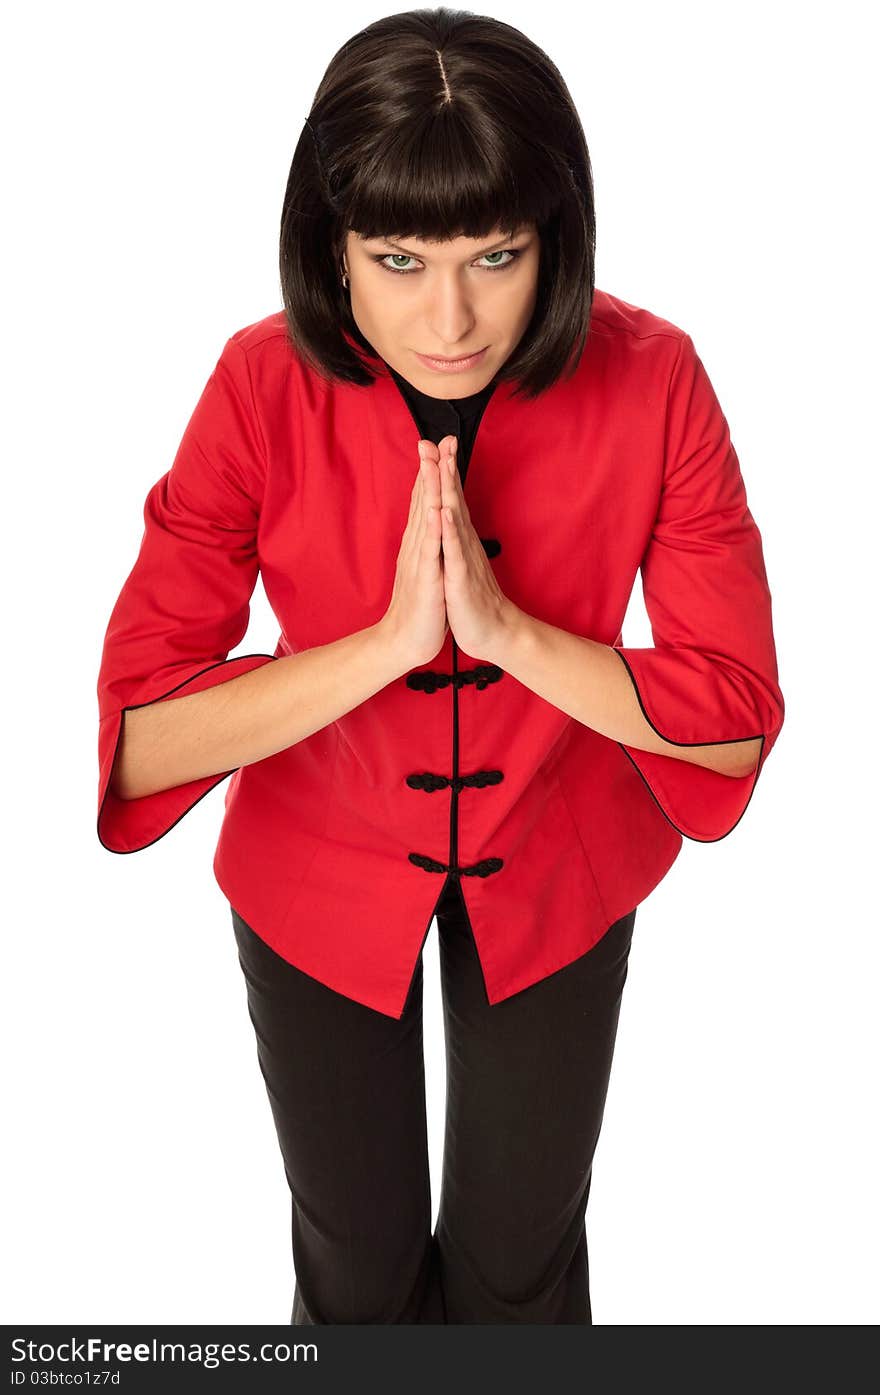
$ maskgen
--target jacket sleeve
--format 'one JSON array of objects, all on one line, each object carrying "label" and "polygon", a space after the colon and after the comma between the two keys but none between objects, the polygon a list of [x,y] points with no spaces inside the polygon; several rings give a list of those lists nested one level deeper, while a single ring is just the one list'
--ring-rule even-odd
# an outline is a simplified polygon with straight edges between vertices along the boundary
[{"label": "jacket sleeve", "polygon": [[264,474],[262,439],[254,411],[246,354],[235,338],[229,338],[188,423],[170,470],[150,488],[144,507],[145,528],[136,561],[114,605],[105,636],[98,680],[99,749],[98,838],[107,850],[120,853],[138,851],[162,836],[231,771],[215,774],[132,800],[122,800],[109,784],[126,710],[212,687],[273,660],[277,656],[257,653],[226,658],[246,634],[252,595],[258,575],[257,531]]},{"label": "jacket sleeve", "polygon": [[669,384],[663,486],[656,520],[641,565],[643,593],[655,647],[643,649],[614,645],[634,684],[642,712],[655,731],[667,741],[684,746],[762,740],[756,769],[743,777],[731,777],[676,758],[621,745],[638,770],[664,814],[681,834],[696,841],[716,841],[730,833],[743,815],[784,721],[784,700],[779,686],[772,620],[772,602],[764,564],[761,535],[748,507],[745,487],[724,414],[690,336],[684,334]]}]

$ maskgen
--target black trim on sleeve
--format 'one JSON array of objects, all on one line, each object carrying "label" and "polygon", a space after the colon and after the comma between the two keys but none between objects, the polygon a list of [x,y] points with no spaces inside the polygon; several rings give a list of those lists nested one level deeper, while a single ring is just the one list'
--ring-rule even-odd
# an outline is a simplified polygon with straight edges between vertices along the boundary
[{"label": "black trim on sleeve", "polygon": [[[673,740],[660,731],[651,719],[646,709],[631,667],[625,656],[617,648],[613,649],[625,666],[633,686],[643,715],[651,728],[663,740],[680,747],[690,747],[740,743],[760,739],[761,744],[755,769],[752,773],[752,784],[747,801],[736,821],[727,832],[716,838],[698,838],[678,826],[663,807],[642,770],[623,742],[616,742],[635,768],[654,801],[669,823],[681,836],[698,843],[712,843],[720,841],[734,831],[745,814],[751,801],[761,769],[767,733],[757,733],[754,737],[735,738],[727,741],[683,742]],[[646,755],[664,755],[662,752],[645,752]],[[725,778],[748,778],[722,776],[720,772],[714,772]]]},{"label": "black trim on sleeve", "polygon": [[[123,730],[123,720],[125,712],[154,704],[168,697],[179,689],[185,687],[212,669],[243,660],[256,657],[275,659],[282,656],[275,654],[265,654],[257,653],[236,655],[207,666],[156,697],[141,703],[124,705],[119,712],[119,725],[106,789],[97,815],[96,832],[102,847],[109,852],[121,855],[129,855],[146,849],[162,839],[208,794],[220,783],[241,767],[235,767],[218,775],[213,784],[201,794],[157,837],[135,848],[127,849],[110,848],[101,838],[100,827],[108,796],[111,791],[112,774],[118,754]],[[138,800],[124,801],[117,795],[113,795],[122,804],[137,804]],[[155,791],[155,795],[169,791]],[[148,795],[140,797],[147,799],[153,797]],[[169,790],[177,787],[171,786]]]}]

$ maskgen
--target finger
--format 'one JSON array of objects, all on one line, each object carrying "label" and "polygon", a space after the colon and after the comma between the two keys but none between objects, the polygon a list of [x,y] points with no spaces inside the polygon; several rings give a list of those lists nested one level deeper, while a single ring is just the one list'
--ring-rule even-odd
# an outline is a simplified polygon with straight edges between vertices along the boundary
[{"label": "finger", "polygon": [[444,454],[441,470],[445,483],[455,495],[463,506],[463,495],[461,478],[458,468],[457,458],[458,444],[456,438],[451,438],[449,447]]},{"label": "finger", "polygon": [[445,451],[442,459],[441,474],[445,485],[457,491],[460,481],[457,465],[456,450],[453,442],[452,446]]},{"label": "finger", "polygon": [[424,461],[422,465],[425,498],[427,503],[439,508],[442,502],[440,474],[439,466],[432,462]]},{"label": "finger", "polygon": [[439,522],[439,510],[442,504],[438,467],[432,462],[423,459],[420,463],[420,477],[421,489],[417,505],[419,516],[418,536],[422,541],[427,533],[433,533],[431,522],[431,508],[438,516],[435,525],[438,539],[442,534]]},{"label": "finger", "polygon": [[406,528],[411,527],[415,518],[420,510],[424,493],[423,472],[423,468],[420,461],[419,469],[416,474],[411,494],[408,518]]},{"label": "finger", "polygon": [[454,510],[445,504],[441,510],[442,532],[442,543],[445,556],[449,559],[459,560],[462,555],[461,537],[458,528],[458,521]]},{"label": "finger", "polygon": [[442,525],[439,507],[430,504],[427,509],[426,529],[423,542],[423,547],[426,541],[431,555],[435,556],[439,554],[442,538]]},{"label": "finger", "polygon": [[420,460],[419,470],[418,493],[415,500],[415,507],[416,515],[415,524],[417,536],[420,542],[424,539],[428,520],[428,506],[431,501],[430,490],[430,471],[432,467],[425,460]]},{"label": "finger", "polygon": [[462,515],[464,512],[460,478],[458,472],[454,456],[445,456],[438,472],[441,484],[442,502],[444,506],[448,506]]},{"label": "finger", "polygon": [[426,439],[420,439],[418,443],[418,448],[420,457],[431,461],[435,463],[439,462],[440,454],[438,448],[434,443]]},{"label": "finger", "polygon": [[441,469],[441,475],[444,499],[444,503],[449,503],[457,513],[461,528],[471,527],[471,518],[463,490],[461,478],[457,465],[457,441],[452,437],[452,449],[445,455]]}]

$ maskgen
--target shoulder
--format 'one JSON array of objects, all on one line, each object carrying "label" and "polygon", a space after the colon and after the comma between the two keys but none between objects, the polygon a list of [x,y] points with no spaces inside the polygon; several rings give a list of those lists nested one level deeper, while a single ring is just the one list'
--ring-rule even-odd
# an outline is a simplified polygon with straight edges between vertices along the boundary
[{"label": "shoulder", "polygon": [[602,336],[614,338],[624,343],[636,343],[647,340],[656,339],[669,341],[674,354],[688,336],[680,326],[654,312],[626,301],[605,291],[596,288],[593,299],[590,322],[590,331]]},{"label": "shoulder", "polygon": [[266,315],[233,331],[224,345],[222,358],[230,369],[246,387],[249,400],[262,416],[285,411],[291,399],[309,400],[326,390],[326,385],[296,350],[289,337],[284,310]]},{"label": "shoulder", "polygon": [[223,349],[223,356],[236,364],[246,365],[251,377],[257,371],[262,372],[274,366],[287,373],[299,363],[288,336],[284,312],[278,311],[239,328],[230,334]]},{"label": "shoulder", "polygon": [[229,342],[244,352],[247,356],[268,346],[280,353],[285,350],[288,354],[292,353],[288,339],[284,311],[277,311],[238,329],[231,334]]},{"label": "shoulder", "polygon": [[587,356],[593,364],[600,363],[617,379],[632,376],[637,382],[644,373],[654,385],[660,380],[668,381],[676,365],[696,355],[691,338],[682,327],[656,312],[629,302],[597,288],[594,293],[587,346]]}]

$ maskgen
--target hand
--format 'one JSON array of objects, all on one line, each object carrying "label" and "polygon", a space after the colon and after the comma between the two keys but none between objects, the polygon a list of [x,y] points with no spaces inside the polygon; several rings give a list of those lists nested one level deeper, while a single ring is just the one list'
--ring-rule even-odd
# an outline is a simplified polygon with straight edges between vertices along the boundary
[{"label": "hand", "polygon": [[448,622],[454,638],[462,651],[474,658],[491,658],[501,637],[508,627],[512,605],[499,586],[480,539],[473,526],[463,492],[456,462],[456,437],[448,436],[441,441],[439,448],[429,443],[420,443],[420,453],[426,445],[434,452],[440,476],[442,529],[442,571]]},{"label": "hand", "polygon": [[419,467],[411,495],[409,515],[400,545],[391,601],[382,620],[383,626],[403,652],[408,666],[417,666],[431,661],[443,646],[448,629],[442,573],[440,507],[442,501],[437,463],[421,455],[421,441]]}]

